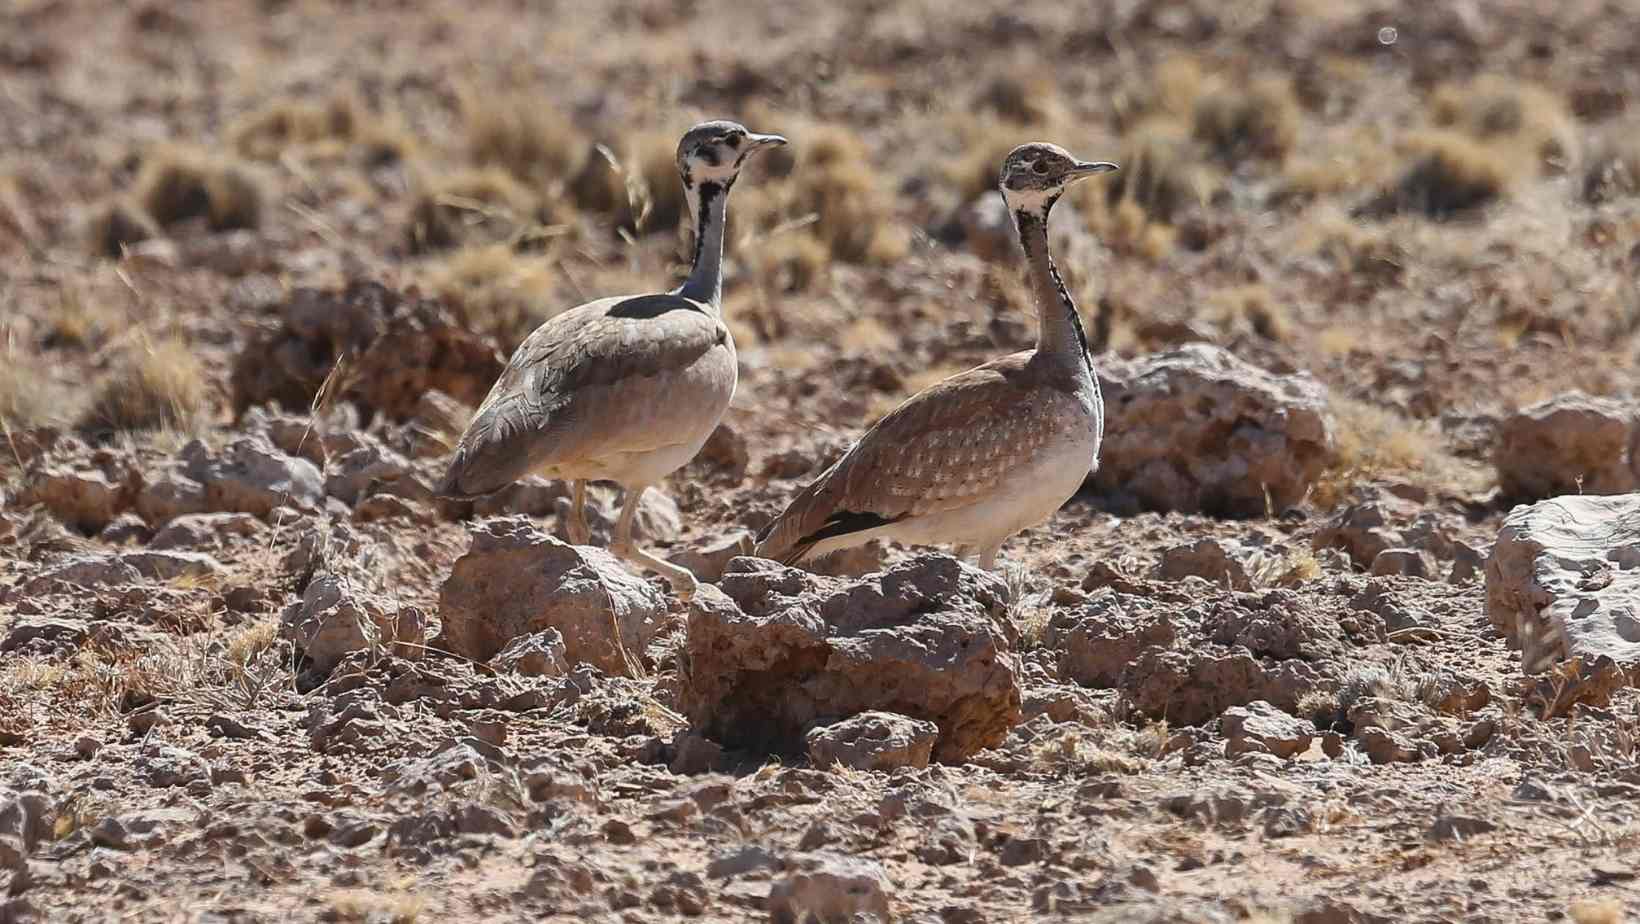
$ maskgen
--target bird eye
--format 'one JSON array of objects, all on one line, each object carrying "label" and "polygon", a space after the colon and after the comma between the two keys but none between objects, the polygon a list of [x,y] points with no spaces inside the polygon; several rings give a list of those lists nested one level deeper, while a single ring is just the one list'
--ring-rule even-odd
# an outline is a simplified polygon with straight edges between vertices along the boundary
[{"label": "bird eye", "polygon": [[728,145],[732,148],[738,148],[744,139],[743,135],[739,133],[734,133],[736,134],[729,135],[726,140]]},{"label": "bird eye", "polygon": [[1035,174],[1040,175],[1045,175],[1048,171],[1048,165],[1046,161],[1039,159],[1033,163],[1032,169]]}]

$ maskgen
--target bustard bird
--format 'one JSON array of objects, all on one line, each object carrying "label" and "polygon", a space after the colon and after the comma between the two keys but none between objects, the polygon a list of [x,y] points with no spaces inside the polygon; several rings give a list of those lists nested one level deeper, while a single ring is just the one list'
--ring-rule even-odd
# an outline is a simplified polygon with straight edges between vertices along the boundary
[{"label": "bustard bird", "polygon": [[753,153],[787,142],[779,135],[753,133],[735,122],[713,121],[691,127],[678,144],[677,161],[695,231],[692,269],[682,285],[668,293],[605,298],[572,308],[543,323],[517,349],[459,441],[441,488],[449,496],[470,498],[497,491],[530,472],[574,482],[568,533],[573,544],[585,544],[590,536],[584,513],[586,481],[610,480],[626,488],[610,551],[662,574],[685,599],[694,592],[694,575],[635,546],[631,537],[635,512],[644,490],[694,458],[730,404],[738,380],[734,341],[720,314],[721,264],[728,196],[742,166]]},{"label": "bustard bird", "polygon": [[1070,183],[1118,167],[1106,162],[1081,162],[1054,144],[1034,143],[1014,148],[1003,161],[999,183],[1022,245],[1039,321],[1036,348],[1009,355],[951,377],[911,397],[870,428],[847,453],[798,494],[758,538],[757,555],[791,564],[880,538],[916,544],[951,544],[960,556],[977,552],[980,567],[991,570],[1003,541],[1025,528],[1042,522],[1072,496],[1096,464],[1103,431],[1103,404],[1079,316],[1048,251],[1047,222],[1051,208]]}]

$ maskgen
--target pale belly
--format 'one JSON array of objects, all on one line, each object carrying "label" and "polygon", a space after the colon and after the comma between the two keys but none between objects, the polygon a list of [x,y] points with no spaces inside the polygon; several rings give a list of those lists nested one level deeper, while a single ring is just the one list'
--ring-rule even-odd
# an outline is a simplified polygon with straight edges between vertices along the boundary
[{"label": "pale belly", "polygon": [[1098,447],[1098,438],[1091,433],[1052,444],[1019,468],[990,496],[974,505],[916,518],[886,529],[888,537],[915,544],[951,544],[984,548],[999,544],[1020,531],[1046,521],[1080,488],[1093,466]]},{"label": "pale belly", "polygon": [[875,529],[856,532],[817,543],[806,557],[816,558],[875,539],[891,540],[913,545],[968,547],[978,553],[999,545],[1018,532],[1046,521],[1078,490],[1095,465],[1102,435],[1090,429],[1052,444],[1034,456],[1029,463],[1017,467],[999,491],[972,505],[909,519]]},{"label": "pale belly", "polygon": [[602,438],[586,443],[572,458],[552,459],[536,469],[536,473],[548,478],[613,481],[629,486],[654,484],[691,461],[715,429],[732,401],[737,381],[733,348],[713,350],[690,367],[640,382],[622,382],[617,389],[588,402],[584,414],[610,421]]}]

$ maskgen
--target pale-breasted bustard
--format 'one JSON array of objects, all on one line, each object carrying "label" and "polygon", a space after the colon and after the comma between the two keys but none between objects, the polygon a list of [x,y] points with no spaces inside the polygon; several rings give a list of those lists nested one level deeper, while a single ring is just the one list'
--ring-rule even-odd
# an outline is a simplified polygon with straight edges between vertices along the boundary
[{"label": "pale-breasted bustard", "polygon": [[637,548],[630,535],[642,492],[695,457],[729,406],[738,380],[734,341],[720,314],[722,254],[728,194],[748,156],[762,149],[787,143],[781,136],[753,133],[735,122],[713,121],[691,127],[678,144],[677,161],[695,228],[692,268],[684,284],[668,293],[605,298],[565,311],[542,324],[519,346],[459,441],[441,489],[448,496],[471,498],[497,491],[530,472],[573,481],[572,513],[566,528],[573,543],[586,544],[589,534],[584,512],[586,481],[609,479],[626,490],[610,551],[664,575],[682,597],[690,597],[697,583],[690,572]]},{"label": "pale-breasted bustard", "polygon": [[999,182],[1023,248],[1039,320],[1037,347],[998,359],[949,378],[913,396],[872,426],[842,457],[802,491],[759,536],[756,555],[790,564],[879,538],[918,544],[951,544],[960,554],[977,553],[981,568],[992,569],[1001,544],[1020,530],[1044,521],[1073,495],[1096,464],[1103,431],[1103,404],[1077,311],[1050,257],[1047,230],[1049,212],[1068,184],[1117,167],[1113,164],[1081,162],[1053,144],[1033,143],[1014,148],[1003,161]]}]

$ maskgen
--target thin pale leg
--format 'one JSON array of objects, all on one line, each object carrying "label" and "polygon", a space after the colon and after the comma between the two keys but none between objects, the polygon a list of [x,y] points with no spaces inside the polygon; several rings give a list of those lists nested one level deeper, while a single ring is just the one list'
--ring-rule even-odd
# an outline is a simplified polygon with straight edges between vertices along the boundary
[{"label": "thin pale leg", "polygon": [[572,545],[587,545],[590,540],[590,530],[585,517],[586,481],[577,479],[572,483],[572,502],[569,520],[566,524],[566,532]]},{"label": "thin pale leg", "polygon": [[696,591],[697,581],[690,571],[684,568],[665,561],[637,547],[633,542],[631,536],[638,504],[648,485],[632,487],[627,491],[616,528],[616,534],[609,550],[614,555],[647,568],[665,577],[681,600],[688,601]]}]

